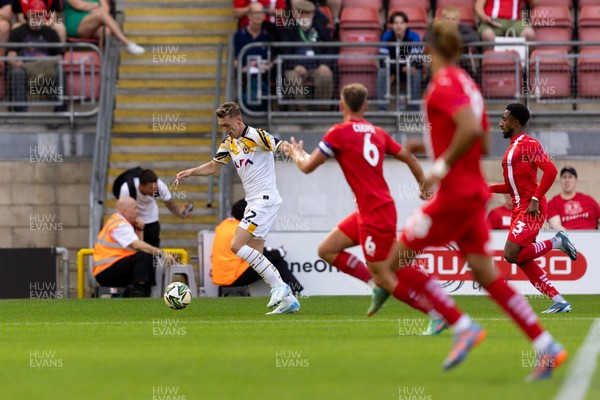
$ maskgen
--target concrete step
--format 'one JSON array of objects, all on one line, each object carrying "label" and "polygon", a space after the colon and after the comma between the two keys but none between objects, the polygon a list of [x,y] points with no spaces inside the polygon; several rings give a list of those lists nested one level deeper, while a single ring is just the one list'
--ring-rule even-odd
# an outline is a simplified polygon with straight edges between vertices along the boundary
[{"label": "concrete step", "polygon": [[133,22],[125,21],[123,24],[124,33],[128,36],[135,35],[151,35],[155,36],[186,35],[224,35],[233,34],[237,28],[237,23],[230,18],[229,22]]},{"label": "concrete step", "polygon": [[[205,199],[195,199],[193,200],[195,207],[193,214],[197,211],[203,215],[209,215],[213,213],[218,211],[218,205],[219,203],[217,197],[215,197],[212,203],[212,207],[207,207],[206,204],[207,204]],[[112,190],[110,193],[106,192],[109,196],[105,202],[105,209],[110,210],[110,213],[106,212],[105,211],[105,215],[110,215],[114,212],[116,205],[116,200],[112,194]],[[159,215],[161,216],[172,215],[168,209],[159,202]]]},{"label": "concrete step", "polygon": [[[116,104],[117,109],[142,110],[155,109],[157,105],[164,102],[150,99],[142,102],[133,102],[121,101]],[[211,102],[193,103],[185,103],[183,102],[178,104],[181,110],[188,110],[209,111],[214,112],[215,107],[212,101]],[[219,101],[223,103],[223,100]]]},{"label": "concrete step", "polygon": [[[134,76],[141,78],[140,74],[149,75],[155,75],[157,79],[161,79],[166,75],[170,75],[178,78],[179,79],[186,79],[189,74],[197,74],[198,78],[202,78],[216,76],[217,67],[215,62],[211,64],[205,65],[189,65],[185,64],[173,65],[169,65],[160,63],[145,65],[119,65],[119,71],[120,79],[124,79],[127,75],[123,76],[123,74],[135,74]],[[224,66],[221,73],[226,74],[226,68]]]},{"label": "concrete step", "polygon": [[212,130],[212,123],[208,124],[194,124],[178,121],[174,122],[166,122],[160,121],[143,124],[117,123],[113,124],[113,133],[125,133],[156,134],[183,133],[204,133],[209,134]]},{"label": "concrete step", "polygon": [[[151,65],[155,66],[162,65],[217,65],[218,53],[214,47],[211,51],[184,50],[179,45],[154,45],[152,46],[145,46],[146,52],[142,56],[125,57],[121,59],[121,65]],[[221,62],[225,64],[227,60],[223,53]]]},{"label": "concrete step", "polygon": [[163,150],[169,147],[170,151],[184,152],[189,150],[193,151],[199,149],[210,148],[212,142],[210,138],[192,138],[188,139],[182,138],[159,138],[155,139],[151,138],[113,138],[111,140],[112,149],[119,148],[121,152],[133,151],[137,152],[145,148],[156,150],[158,146]]},{"label": "concrete step", "polygon": [[[117,82],[117,89],[147,89],[151,90],[162,89],[176,89],[181,90],[204,89],[209,89],[214,92],[216,84],[215,79],[197,79],[193,80],[173,79],[148,79],[142,80],[122,79]],[[221,88],[225,89],[225,82],[221,82]]]},{"label": "concrete step", "polygon": [[196,163],[207,162],[212,159],[212,155],[206,154],[180,154],[158,153],[151,154],[147,153],[139,154],[135,153],[131,154],[123,154],[112,152],[109,158],[109,162],[132,162],[137,164],[134,167],[142,163],[152,163],[152,165],[157,165],[160,163],[164,163],[168,162],[172,163],[183,162]]},{"label": "concrete step", "polygon": [[[206,184],[201,191],[183,191],[185,194],[185,198],[175,198],[175,200],[182,201],[193,201],[195,205],[199,202],[203,202],[206,203],[208,199],[208,187]],[[111,198],[112,204],[108,200],[104,207],[112,209],[116,207],[116,200],[112,194],[112,191],[110,192],[107,191],[107,199]],[[213,202],[217,200],[218,194],[217,184],[215,185],[213,192]]]},{"label": "concrete step", "polygon": [[230,22],[234,21],[232,13],[232,8],[230,3],[229,7],[216,8],[198,8],[194,9],[184,8],[155,8],[151,7],[145,8],[132,8],[124,10],[125,21],[130,22],[220,22]]},{"label": "concrete step", "polygon": [[134,110],[130,109],[116,109],[113,115],[117,118],[147,118],[151,120],[155,115],[176,115],[180,118],[210,118],[211,121],[215,117],[214,110],[187,110],[176,108],[159,108],[161,109],[155,108],[149,109]]},{"label": "concrete step", "polygon": [[[152,168],[154,170],[169,169],[178,170],[172,176],[173,180],[178,171],[197,166],[207,161],[212,157],[207,155],[200,155],[196,158],[189,161],[174,161],[170,160],[166,161],[158,161],[150,157],[146,157],[149,159],[120,161],[112,161],[111,167],[118,169],[127,169],[134,168],[142,164]],[[206,158],[203,161],[202,158]]]},{"label": "concrete step", "polygon": [[[138,44],[143,46],[148,45],[198,45],[209,44],[213,45],[221,43],[227,45],[229,41],[229,37],[235,32],[231,32],[226,34],[209,34],[208,32],[204,32],[204,34],[184,35],[171,35],[165,36],[161,35],[160,31],[153,34],[151,32],[147,32],[140,34],[129,34],[128,38]],[[124,49],[121,53],[125,53]]]},{"label": "concrete step", "polygon": [[[175,8],[202,9],[231,7],[231,0],[170,0],[168,4],[171,7]],[[165,5],[165,0],[121,0],[116,3],[117,10],[121,11],[130,9],[141,8],[143,9],[160,7]]]},{"label": "concrete step", "polygon": [[163,87],[165,88],[117,88],[116,95],[143,95],[176,96],[182,95],[195,96],[214,96],[216,88],[215,87],[209,88],[187,88],[183,89],[179,88]]},{"label": "concrete step", "polygon": [[[184,163],[183,167],[163,168],[152,166],[152,169],[161,179],[173,181],[178,172],[186,168],[190,168],[189,164]],[[109,168],[107,177],[108,181],[111,186],[115,178],[125,171],[128,167],[124,167],[116,166],[111,164],[110,168]],[[195,176],[185,185],[204,183],[208,182],[209,176]],[[218,178],[218,174],[214,176]]]},{"label": "concrete step", "polygon": [[[161,151],[172,154],[187,154],[187,153],[196,155],[200,153],[213,153],[209,143],[207,146],[167,146],[161,146]],[[153,152],[157,152],[157,146],[116,146],[112,145],[112,153],[117,154],[149,154]]]}]

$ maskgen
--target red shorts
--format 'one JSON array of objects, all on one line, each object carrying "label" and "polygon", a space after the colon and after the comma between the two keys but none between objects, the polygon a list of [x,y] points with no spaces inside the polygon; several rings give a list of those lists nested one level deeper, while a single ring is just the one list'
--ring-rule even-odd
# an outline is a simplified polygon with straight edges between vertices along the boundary
[{"label": "red shorts", "polygon": [[539,203],[540,213],[538,216],[533,216],[526,212],[529,202],[516,209],[512,216],[511,225],[509,229],[508,240],[520,246],[524,247],[534,242],[545,222],[547,214],[547,203],[545,198],[542,198]]},{"label": "red shorts", "polygon": [[409,218],[400,236],[401,240],[414,251],[418,251],[430,246],[442,246],[455,241],[461,254],[489,254],[488,246],[489,238],[489,232],[486,220],[486,206],[485,201],[472,201],[468,202],[460,201],[441,201],[438,195],[428,203]]},{"label": "red shorts", "polygon": [[362,219],[358,211],[351,214],[338,224],[338,228],[354,242],[361,245],[367,262],[375,262],[387,260],[391,249],[396,239],[396,216],[395,207],[393,207],[393,223],[390,216],[390,221],[380,221],[376,224],[368,223]]}]

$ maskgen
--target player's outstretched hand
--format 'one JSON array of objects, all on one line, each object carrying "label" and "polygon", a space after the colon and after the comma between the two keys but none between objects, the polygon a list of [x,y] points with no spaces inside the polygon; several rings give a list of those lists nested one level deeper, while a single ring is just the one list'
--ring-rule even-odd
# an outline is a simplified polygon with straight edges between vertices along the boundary
[{"label": "player's outstretched hand", "polygon": [[190,169],[187,170],[181,171],[176,175],[175,183],[174,181],[175,185],[178,185],[179,182],[184,180],[188,177],[191,176],[191,172],[192,173]]},{"label": "player's outstretched hand", "polygon": [[303,156],[304,154],[303,145],[303,141],[296,142],[295,138],[292,136],[290,139],[290,145],[289,147],[290,155],[294,160]]}]

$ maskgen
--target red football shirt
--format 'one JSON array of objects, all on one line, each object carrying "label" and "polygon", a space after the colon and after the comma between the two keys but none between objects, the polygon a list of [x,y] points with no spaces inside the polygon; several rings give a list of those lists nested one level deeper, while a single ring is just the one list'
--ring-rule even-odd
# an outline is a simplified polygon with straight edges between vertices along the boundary
[{"label": "red football shirt", "polygon": [[[395,204],[383,175],[383,160],[385,154],[394,155],[401,151],[402,146],[392,139],[386,131],[364,120],[352,120],[334,125],[325,135],[319,145],[319,149],[328,157],[335,157],[340,165],[348,183],[354,193],[361,217],[364,222],[376,217],[377,212],[385,205]],[[396,216],[394,215],[392,224],[396,224]],[[387,216],[380,216],[387,220]]]},{"label": "red football shirt", "polygon": [[[463,107],[470,106],[481,124],[481,129],[487,134],[489,127],[484,101],[480,91],[476,84],[463,69],[453,66],[447,66],[440,70],[428,87],[424,97],[426,104],[427,119],[430,125],[430,144],[433,155],[436,159],[442,155],[449,146],[456,130],[456,125],[453,118]],[[480,162],[482,152],[481,143],[478,139],[473,145],[452,167],[449,172],[440,183],[438,195],[455,199],[469,197],[475,199],[487,199],[489,195],[489,190],[482,174]]]},{"label": "red football shirt", "polygon": [[[509,190],[513,200],[513,204],[516,212],[526,209],[530,202],[538,187],[537,178],[537,172],[540,165],[547,164],[552,162],[538,141],[523,132],[522,134],[511,138],[511,142],[506,151],[502,160],[503,174],[505,183]],[[543,201],[540,197],[539,202]]]},{"label": "red football shirt", "polygon": [[[286,0],[233,0],[233,8],[241,8],[249,6],[251,3],[258,2],[262,4],[265,8],[269,8],[270,10],[284,10],[286,7]],[[248,18],[249,17],[245,16],[240,19],[239,24],[239,28],[242,29],[248,24]],[[268,14],[266,20],[274,24],[275,24],[277,19],[276,15],[272,15]],[[283,11],[281,15],[283,16]]]},{"label": "red football shirt", "polygon": [[488,215],[488,220],[491,229],[500,230],[510,229],[509,228],[511,224],[512,214],[512,207],[510,209],[503,205],[495,208],[490,211]]},{"label": "red football shirt", "polygon": [[484,6],[485,14],[495,19],[503,19],[516,20],[520,19],[520,11],[523,6],[523,0],[487,0]]},{"label": "red football shirt", "polygon": [[598,220],[600,219],[600,206],[592,197],[581,193],[576,193],[572,199],[568,200],[563,199],[560,195],[553,197],[548,204],[548,219],[558,215],[560,218],[562,226],[570,230],[584,229],[593,230],[597,229]]}]

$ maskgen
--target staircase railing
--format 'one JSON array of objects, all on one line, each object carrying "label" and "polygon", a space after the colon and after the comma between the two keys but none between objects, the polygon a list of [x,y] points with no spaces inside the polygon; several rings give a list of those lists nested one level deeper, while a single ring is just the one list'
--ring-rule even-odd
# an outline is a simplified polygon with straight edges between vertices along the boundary
[{"label": "staircase railing", "polygon": [[113,113],[119,57],[118,44],[113,37],[108,36],[105,45],[103,61],[101,68],[101,75],[103,78],[103,89],[100,96],[95,140],[90,190],[89,203],[90,210],[89,215],[89,246],[93,247],[97,234],[100,230],[106,193],[106,186],[110,145],[110,140],[112,129]]}]

